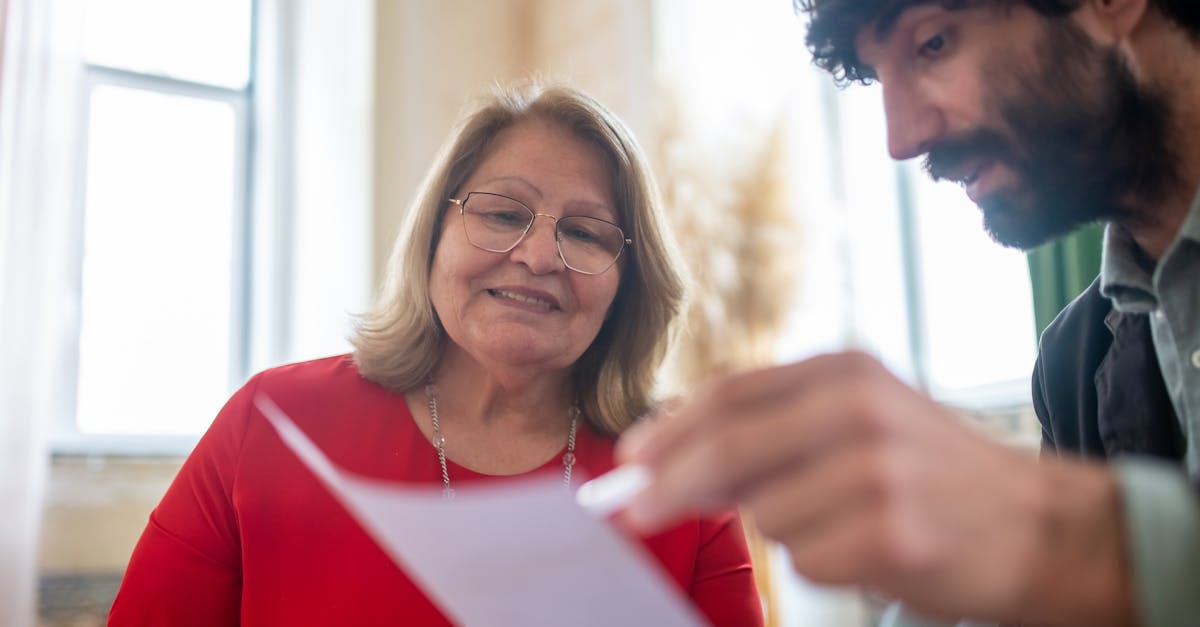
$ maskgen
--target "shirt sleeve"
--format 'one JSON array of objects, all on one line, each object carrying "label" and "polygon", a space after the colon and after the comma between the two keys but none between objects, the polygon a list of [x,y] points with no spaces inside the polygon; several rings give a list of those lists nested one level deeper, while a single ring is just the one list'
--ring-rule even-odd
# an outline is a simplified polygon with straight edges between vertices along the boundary
[{"label": "shirt sleeve", "polygon": [[1200,613],[1200,504],[1195,493],[1184,475],[1175,467],[1146,460],[1118,460],[1114,467],[1121,491],[1132,565],[1134,590],[1140,624],[1146,627],[1162,627],[1192,623]]},{"label": "shirt sleeve", "polygon": [[763,611],[755,583],[748,549],[740,518],[736,513],[728,513],[716,518],[702,521],[700,530],[701,536],[690,595],[696,605],[715,627],[732,626],[758,627],[763,624]]},{"label": "shirt sleeve", "polygon": [[240,624],[241,582],[240,540],[233,498],[233,485],[255,379],[229,400],[183,465],[151,517],[133,552],[108,619],[108,626],[181,627],[208,625],[236,625]]}]

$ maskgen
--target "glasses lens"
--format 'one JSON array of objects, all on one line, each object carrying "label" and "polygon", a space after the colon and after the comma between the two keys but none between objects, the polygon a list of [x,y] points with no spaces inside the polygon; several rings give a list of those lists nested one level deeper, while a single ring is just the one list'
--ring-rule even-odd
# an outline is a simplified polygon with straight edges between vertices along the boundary
[{"label": "glasses lens", "polygon": [[624,247],[624,235],[619,227],[603,220],[581,216],[568,216],[560,219],[557,224],[558,244],[564,262],[570,267],[580,272],[594,274],[603,272],[613,264]]},{"label": "glasses lens", "polygon": [[477,247],[494,252],[506,252],[516,245],[532,222],[534,215],[526,206],[512,199],[499,195],[484,193],[471,193],[463,203],[462,210],[466,234],[469,241]]}]

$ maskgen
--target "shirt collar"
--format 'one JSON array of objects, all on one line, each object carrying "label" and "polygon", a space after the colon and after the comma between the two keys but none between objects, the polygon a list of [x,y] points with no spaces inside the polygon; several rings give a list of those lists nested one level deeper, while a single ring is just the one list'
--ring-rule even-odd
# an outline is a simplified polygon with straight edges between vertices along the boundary
[{"label": "shirt collar", "polygon": [[[1157,308],[1158,300],[1154,286],[1154,269],[1147,269],[1142,260],[1144,256],[1131,235],[1125,228],[1115,223],[1109,223],[1106,227],[1103,239],[1100,278],[1102,295],[1111,299],[1116,310],[1129,313],[1147,313]],[[1170,258],[1183,241],[1200,244],[1200,193],[1193,201],[1178,235],[1157,265],[1161,268],[1162,262]]]}]

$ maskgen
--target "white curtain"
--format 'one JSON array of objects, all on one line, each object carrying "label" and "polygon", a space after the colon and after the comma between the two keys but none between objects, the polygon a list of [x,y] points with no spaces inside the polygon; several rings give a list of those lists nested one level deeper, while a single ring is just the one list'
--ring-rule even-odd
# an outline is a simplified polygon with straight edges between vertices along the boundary
[{"label": "white curtain", "polygon": [[67,176],[73,157],[64,150],[63,134],[70,131],[75,100],[71,95],[70,67],[60,64],[61,28],[70,28],[55,15],[67,3],[50,3],[39,0],[8,0],[0,3],[2,55],[0,59],[0,501],[4,508],[0,525],[0,624],[17,627],[34,624],[38,530],[47,457],[43,442],[57,396],[53,380],[63,327],[61,313],[67,278],[64,241],[70,238],[68,217],[70,194]]}]

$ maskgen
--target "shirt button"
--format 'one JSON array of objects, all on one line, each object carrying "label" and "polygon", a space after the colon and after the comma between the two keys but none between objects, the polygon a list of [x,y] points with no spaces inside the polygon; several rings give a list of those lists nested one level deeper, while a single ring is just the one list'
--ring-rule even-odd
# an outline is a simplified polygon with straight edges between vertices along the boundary
[{"label": "shirt button", "polygon": [[1192,353],[1191,358],[1191,363],[1195,368],[1200,369],[1200,350],[1197,350]]}]

